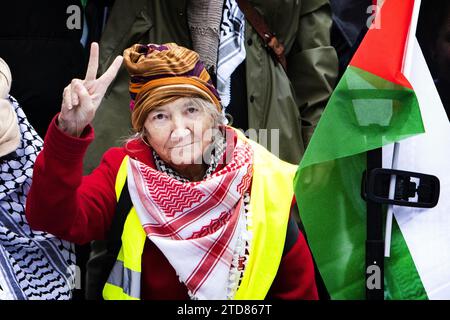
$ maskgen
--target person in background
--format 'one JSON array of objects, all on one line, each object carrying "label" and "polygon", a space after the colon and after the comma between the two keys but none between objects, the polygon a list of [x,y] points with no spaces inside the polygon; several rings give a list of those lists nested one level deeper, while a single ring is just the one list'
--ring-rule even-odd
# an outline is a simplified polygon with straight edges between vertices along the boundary
[{"label": "person in background", "polygon": [[427,62],[435,82],[436,86],[449,119],[450,119],[450,3],[447,1],[440,1],[430,0],[422,2],[417,31],[417,36]]},{"label": "person in background", "polygon": [[114,0],[81,0],[84,8],[84,18],[83,32],[81,40],[82,43],[85,48],[87,54],[89,54],[89,50],[91,42],[98,42],[100,39],[103,32],[109,16],[112,7],[114,3]]},{"label": "person in background", "polygon": [[332,13],[333,24],[331,32],[331,44],[335,47],[339,61],[339,75],[341,76],[345,71],[352,57],[365,35],[368,29],[368,26],[374,18],[376,11],[373,0],[330,0],[330,2]]},{"label": "person in background", "polygon": [[58,299],[66,300],[72,298],[72,291],[75,287],[76,277],[75,258],[73,245],[66,241],[59,239],[48,233],[37,231],[31,229],[25,216],[25,205],[28,192],[31,184],[33,168],[35,160],[42,147],[42,140],[29,123],[24,113],[18,103],[9,93],[11,86],[11,73],[6,63],[0,57],[0,300],[31,299],[49,300]]},{"label": "person in background", "polygon": [[[113,0],[46,0],[40,1],[26,0],[24,1],[8,1],[2,4],[2,18],[0,22],[0,54],[9,64],[14,75],[14,82],[11,89],[11,93],[21,104],[31,123],[41,137],[45,136],[47,128],[54,114],[59,110],[57,106],[61,104],[62,98],[59,93],[72,78],[81,77],[85,69],[91,42],[99,40],[107,20]],[[81,276],[81,282],[84,283],[85,265],[89,256],[90,246],[76,246],[77,260]],[[84,294],[84,287],[74,290],[74,299],[80,299]]]},{"label": "person in background", "polygon": [[86,64],[86,56],[80,40],[82,36],[84,20],[83,15],[83,7],[80,0],[42,0],[38,1],[28,0],[24,1],[6,1],[1,5],[2,19],[0,19],[0,55],[9,65],[14,75],[14,82],[11,89],[11,93],[20,103],[29,120],[40,136],[44,137],[48,126],[54,114],[59,110],[54,108],[61,104],[61,96],[57,93],[62,91],[64,87],[72,78],[81,76]]}]

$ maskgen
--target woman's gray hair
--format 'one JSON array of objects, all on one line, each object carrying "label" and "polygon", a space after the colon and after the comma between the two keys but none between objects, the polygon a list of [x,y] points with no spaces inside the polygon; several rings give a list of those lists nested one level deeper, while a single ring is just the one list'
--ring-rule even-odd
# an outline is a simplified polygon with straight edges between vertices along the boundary
[{"label": "woman's gray hair", "polygon": [[200,108],[205,112],[210,115],[213,120],[213,128],[218,128],[219,125],[223,125],[227,124],[227,120],[223,114],[219,111],[218,111],[216,106],[211,102],[201,98],[195,97],[191,98],[187,98],[190,100],[194,103],[194,105]]}]

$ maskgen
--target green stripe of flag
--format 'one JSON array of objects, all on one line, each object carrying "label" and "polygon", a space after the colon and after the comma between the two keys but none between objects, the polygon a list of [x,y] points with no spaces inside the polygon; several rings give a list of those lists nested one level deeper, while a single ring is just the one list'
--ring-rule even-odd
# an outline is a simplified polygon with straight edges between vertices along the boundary
[{"label": "green stripe of flag", "polygon": [[426,292],[424,288],[405,241],[395,219],[393,219],[393,225],[390,257],[385,262],[385,299],[388,300],[394,299],[409,300],[424,300],[428,299]]},{"label": "green stripe of flag", "polygon": [[417,98],[412,90],[385,80],[361,69],[349,66],[336,88],[323,114],[300,165],[304,167],[316,163],[365,152],[408,137],[424,131],[418,106]]}]

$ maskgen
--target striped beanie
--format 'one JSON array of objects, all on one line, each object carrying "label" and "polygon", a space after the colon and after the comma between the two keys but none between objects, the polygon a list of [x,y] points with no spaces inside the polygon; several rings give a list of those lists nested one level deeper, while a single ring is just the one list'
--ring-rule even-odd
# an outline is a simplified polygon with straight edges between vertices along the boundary
[{"label": "striped beanie", "polygon": [[136,44],[125,50],[123,55],[126,67],[130,75],[130,82],[129,89],[131,97],[130,107],[132,111],[131,119],[133,128],[136,132],[141,131],[149,112],[154,108],[171,102],[181,97],[197,97],[205,99],[215,105],[218,111],[222,111],[219,96],[211,81],[210,77],[203,64],[199,59],[199,55],[195,52],[186,48],[179,46],[174,43],[168,43],[163,45],[147,44],[149,45]]}]

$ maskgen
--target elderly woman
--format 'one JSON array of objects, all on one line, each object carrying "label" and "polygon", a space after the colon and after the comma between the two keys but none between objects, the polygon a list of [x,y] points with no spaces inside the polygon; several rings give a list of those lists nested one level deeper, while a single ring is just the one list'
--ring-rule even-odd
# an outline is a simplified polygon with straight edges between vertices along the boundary
[{"label": "elderly woman", "polygon": [[135,45],[124,51],[125,64],[131,76],[130,83],[132,122],[136,134],[120,148],[113,148],[106,152],[100,165],[91,175],[82,177],[82,162],[85,151],[94,136],[90,123],[103,96],[121,64],[120,56],[102,77],[96,79],[98,46],[93,43],[86,80],[75,80],[65,89],[61,112],[50,125],[44,144],[44,150],[37,159],[33,182],[27,204],[27,217],[34,228],[50,231],[66,239],[79,243],[106,238],[118,209],[117,203],[126,194],[132,203],[123,226],[120,251],[103,289],[103,298],[108,299],[260,299],[268,298],[303,299],[317,299],[313,264],[308,247],[290,214],[293,203],[293,177],[297,167],[281,161],[258,144],[248,140],[236,130],[224,124],[217,93],[197,53],[174,44],[156,45]]},{"label": "elderly woman", "polygon": [[38,232],[31,229],[25,216],[25,204],[32,178],[33,167],[37,154],[42,150],[42,140],[30,124],[21,108],[15,99],[9,95],[12,77],[8,66],[0,57],[0,300],[57,299],[67,300],[71,298],[75,277],[75,257],[72,244],[45,232]]}]

